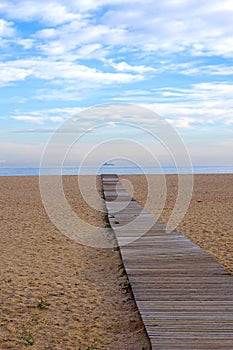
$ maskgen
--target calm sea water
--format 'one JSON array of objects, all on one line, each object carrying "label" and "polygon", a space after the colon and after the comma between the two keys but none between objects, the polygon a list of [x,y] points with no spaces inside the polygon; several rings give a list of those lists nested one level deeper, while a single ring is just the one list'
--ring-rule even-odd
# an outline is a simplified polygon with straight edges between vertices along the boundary
[{"label": "calm sea water", "polygon": [[[161,173],[161,169],[154,167],[144,167],[143,170],[137,167],[131,166],[123,166],[115,165],[113,166],[103,166],[98,170],[97,174],[105,173],[114,174],[112,173],[121,174],[159,174]],[[22,167],[14,168],[0,167],[0,176],[38,176],[40,173],[40,168],[34,167]],[[195,174],[233,174],[233,166],[227,165],[229,166],[193,166],[192,172]],[[64,167],[62,170],[62,175],[75,175],[79,174],[86,175],[92,175],[96,174],[96,167],[90,167]],[[55,168],[45,168],[42,173],[44,175],[60,175],[59,169]],[[177,174],[177,170],[175,167],[163,166],[162,171],[165,174]],[[179,173],[184,173],[182,174],[190,173],[190,170],[186,168],[180,168]]]}]

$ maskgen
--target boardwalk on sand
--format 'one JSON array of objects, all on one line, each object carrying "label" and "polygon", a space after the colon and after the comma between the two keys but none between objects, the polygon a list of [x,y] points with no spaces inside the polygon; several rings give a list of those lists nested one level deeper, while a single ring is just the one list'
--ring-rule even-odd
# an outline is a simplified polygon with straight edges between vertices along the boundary
[{"label": "boardwalk on sand", "polygon": [[116,175],[102,175],[102,180],[109,220],[119,244],[123,262],[130,281],[135,299],[150,340],[153,349],[183,349],[187,350],[196,349],[233,349],[233,276],[229,273],[209,255],[183,235],[176,232],[166,234],[164,225],[155,222],[155,218],[151,215],[129,196]]}]

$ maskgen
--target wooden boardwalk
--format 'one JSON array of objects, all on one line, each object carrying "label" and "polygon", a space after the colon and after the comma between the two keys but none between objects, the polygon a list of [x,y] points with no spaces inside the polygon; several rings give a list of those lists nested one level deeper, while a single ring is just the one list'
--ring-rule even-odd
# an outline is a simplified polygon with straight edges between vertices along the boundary
[{"label": "wooden boardwalk", "polygon": [[116,175],[102,175],[102,180],[109,220],[119,244],[122,258],[132,289],[137,305],[152,345],[152,349],[178,350],[205,349],[233,349],[233,276],[229,273],[209,255],[183,235],[176,232],[166,234],[164,225],[155,222],[155,218],[151,215],[129,196]]}]

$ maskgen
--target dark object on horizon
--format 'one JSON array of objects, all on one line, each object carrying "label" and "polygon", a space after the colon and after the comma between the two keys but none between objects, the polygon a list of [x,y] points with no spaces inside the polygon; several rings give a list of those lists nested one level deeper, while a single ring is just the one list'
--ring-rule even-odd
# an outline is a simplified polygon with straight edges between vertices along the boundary
[{"label": "dark object on horizon", "polygon": [[114,166],[116,164],[106,162],[106,163],[103,164],[103,166]]}]

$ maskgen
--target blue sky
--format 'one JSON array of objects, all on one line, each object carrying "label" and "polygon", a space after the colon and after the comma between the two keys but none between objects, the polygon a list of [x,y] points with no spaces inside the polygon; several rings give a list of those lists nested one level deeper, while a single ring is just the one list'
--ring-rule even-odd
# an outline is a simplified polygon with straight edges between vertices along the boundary
[{"label": "blue sky", "polygon": [[[184,140],[194,164],[232,164],[233,138],[233,0],[214,1],[172,0],[159,1],[151,0],[140,1],[136,0],[62,0],[18,1],[2,0],[0,4],[0,48],[1,52],[0,71],[0,151],[0,166],[26,165],[37,166],[40,160],[41,153],[52,132],[65,121],[85,108],[101,104],[124,103],[138,104],[148,108],[164,117],[175,129]],[[80,121],[80,130],[85,130],[86,120]],[[138,121],[142,127],[145,122],[143,114]],[[85,152],[84,142],[80,148]],[[153,126],[153,116],[150,121]],[[150,129],[150,123],[145,125]]]}]

